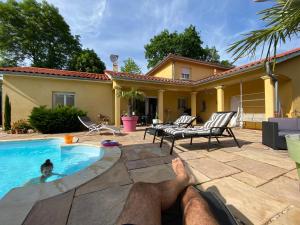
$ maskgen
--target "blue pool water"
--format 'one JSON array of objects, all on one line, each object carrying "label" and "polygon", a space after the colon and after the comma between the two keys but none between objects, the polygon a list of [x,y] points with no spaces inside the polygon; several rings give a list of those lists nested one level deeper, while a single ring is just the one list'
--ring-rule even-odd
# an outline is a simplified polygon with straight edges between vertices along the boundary
[{"label": "blue pool water", "polygon": [[[40,177],[40,165],[44,163],[46,159],[50,159],[53,162],[54,166],[53,172],[58,174],[69,175],[79,171],[96,161],[102,158],[104,154],[104,150],[99,147],[88,146],[84,145],[68,146],[61,146],[63,143],[63,139],[47,139],[24,141],[14,141],[0,142],[0,199],[10,190],[15,187],[23,186],[32,179]],[[61,176],[54,176],[54,175],[47,179],[47,182],[61,178]]]}]

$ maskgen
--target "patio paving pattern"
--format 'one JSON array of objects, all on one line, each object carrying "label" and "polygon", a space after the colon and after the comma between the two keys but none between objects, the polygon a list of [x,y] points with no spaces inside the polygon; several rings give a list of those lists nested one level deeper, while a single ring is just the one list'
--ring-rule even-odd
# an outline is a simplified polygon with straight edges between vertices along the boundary
[{"label": "patio paving pattern", "polygon": [[[189,171],[195,176],[198,188],[216,193],[241,224],[252,225],[270,224],[275,225],[300,225],[300,197],[299,182],[294,163],[288,156],[287,151],[275,151],[261,144],[261,132],[243,129],[235,129],[234,132],[243,147],[238,149],[231,139],[222,139],[219,146],[215,141],[211,152],[206,151],[206,139],[195,139],[194,145],[189,145],[189,140],[181,140],[176,143],[173,155],[169,155],[169,143],[165,142],[161,149],[158,143],[152,144],[152,137],[148,136],[143,141],[143,127],[136,132],[115,136],[108,134],[86,136],[83,132],[73,134],[79,137],[80,142],[86,143],[110,139],[115,139],[121,143],[122,156],[120,160],[109,170],[92,180],[71,191],[36,203],[28,214],[23,225],[36,224],[80,225],[84,224],[95,225],[110,225],[114,224],[125,202],[131,186],[136,182],[158,182],[168,179],[172,179],[174,175],[170,164],[173,157],[181,157]],[[59,135],[41,135],[37,134],[25,135],[5,135],[1,139],[25,138],[57,136]]]}]

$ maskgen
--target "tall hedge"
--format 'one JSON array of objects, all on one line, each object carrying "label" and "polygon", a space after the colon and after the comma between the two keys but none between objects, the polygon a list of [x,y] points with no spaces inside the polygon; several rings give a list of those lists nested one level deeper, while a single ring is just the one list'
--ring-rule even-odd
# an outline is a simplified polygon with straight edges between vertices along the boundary
[{"label": "tall hedge", "polygon": [[86,113],[74,107],[64,106],[58,106],[53,109],[50,109],[45,106],[38,107],[34,107],[29,117],[29,121],[32,127],[33,127],[42,133],[59,133],[74,132],[79,131],[83,129],[82,125],[78,119],[78,116],[85,116]]},{"label": "tall hedge", "polygon": [[4,119],[4,129],[6,130],[10,130],[11,128],[11,105],[8,95],[6,95],[5,98]]}]

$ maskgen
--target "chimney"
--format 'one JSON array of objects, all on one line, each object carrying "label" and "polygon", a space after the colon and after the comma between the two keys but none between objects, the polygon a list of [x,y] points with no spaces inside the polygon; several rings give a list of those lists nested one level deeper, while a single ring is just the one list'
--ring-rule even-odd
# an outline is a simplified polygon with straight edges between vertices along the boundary
[{"label": "chimney", "polygon": [[118,72],[118,57],[120,56],[113,54],[111,54],[110,57],[110,59],[113,64],[113,70],[114,72]]}]

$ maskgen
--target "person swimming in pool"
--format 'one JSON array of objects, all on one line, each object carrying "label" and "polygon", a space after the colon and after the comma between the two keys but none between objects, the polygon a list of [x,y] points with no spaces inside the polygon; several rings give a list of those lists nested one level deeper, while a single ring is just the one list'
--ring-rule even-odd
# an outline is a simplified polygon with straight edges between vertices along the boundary
[{"label": "person swimming in pool", "polygon": [[42,176],[40,178],[40,183],[44,183],[46,180],[48,178],[53,175],[54,175],[53,172],[53,167],[54,169],[53,163],[49,160],[51,159],[47,159],[41,166],[40,169]]},{"label": "person swimming in pool", "polygon": [[28,185],[34,184],[45,183],[47,179],[53,175],[56,175],[61,177],[66,176],[63,174],[53,173],[54,166],[50,159],[47,159],[40,167],[41,176],[39,177],[34,178],[30,180],[30,181],[25,184],[25,186]]}]

